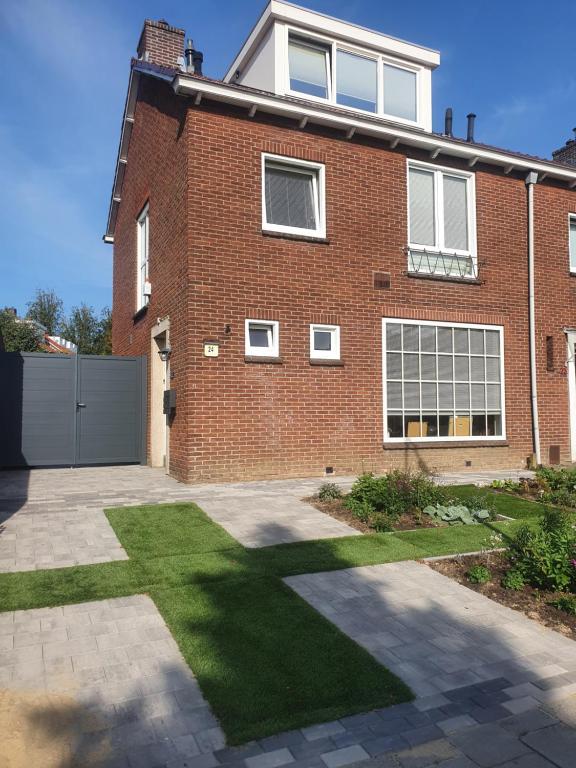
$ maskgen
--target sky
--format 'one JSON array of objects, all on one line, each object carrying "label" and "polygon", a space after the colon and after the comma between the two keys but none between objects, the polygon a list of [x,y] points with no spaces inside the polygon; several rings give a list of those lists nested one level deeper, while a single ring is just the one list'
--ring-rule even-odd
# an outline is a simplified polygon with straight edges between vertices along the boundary
[{"label": "sky", "polygon": [[[36,289],[53,289],[64,301],[66,310],[83,302],[97,309],[111,305],[112,247],[103,241],[129,71],[144,18],[165,19],[174,26],[183,27],[204,55],[204,73],[221,78],[265,5],[264,0],[221,0],[217,3],[157,0],[0,0],[0,306],[14,306],[23,314]],[[570,137],[576,122],[576,2],[572,0],[460,0],[393,2],[382,0],[305,0],[306,7],[441,51],[441,65],[433,74],[434,130],[442,130],[444,108],[453,106],[455,135],[465,136],[467,112],[477,113],[476,139],[480,141],[547,158]]]}]

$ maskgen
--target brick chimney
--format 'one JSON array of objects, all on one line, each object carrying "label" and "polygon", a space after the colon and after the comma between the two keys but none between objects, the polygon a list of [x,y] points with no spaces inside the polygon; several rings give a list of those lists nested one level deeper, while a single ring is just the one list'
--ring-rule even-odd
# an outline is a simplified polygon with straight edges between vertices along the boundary
[{"label": "brick chimney", "polygon": [[139,59],[151,62],[163,66],[174,68],[179,68],[183,62],[183,56],[185,31],[181,29],[172,27],[165,20],[155,21],[146,19],[144,25],[137,48],[137,54]]},{"label": "brick chimney", "polygon": [[[554,161],[571,165],[576,165],[576,139],[573,138],[567,141],[565,145],[560,150],[553,151],[552,155]],[[576,128],[573,130],[576,137]]]}]

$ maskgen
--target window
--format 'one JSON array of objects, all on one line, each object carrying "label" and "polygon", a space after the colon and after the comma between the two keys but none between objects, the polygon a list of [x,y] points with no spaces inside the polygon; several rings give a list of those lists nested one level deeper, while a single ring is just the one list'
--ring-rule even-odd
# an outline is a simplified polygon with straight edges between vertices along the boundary
[{"label": "window", "polygon": [[279,357],[279,323],[274,321],[245,320],[245,355],[250,356]]},{"label": "window", "polygon": [[310,325],[310,357],[314,359],[321,359],[340,360],[340,330],[339,326],[315,324]]},{"label": "window", "polygon": [[342,50],[337,50],[336,102],[339,104],[371,112],[377,112],[377,61]]},{"label": "window", "polygon": [[288,59],[286,88],[289,93],[335,104],[351,109],[383,115],[402,122],[417,124],[419,119],[418,98],[420,86],[420,68],[381,56],[374,52],[356,47],[352,50],[326,38],[310,37],[295,30],[288,32]]},{"label": "window", "polygon": [[571,215],[569,218],[569,242],[570,264],[570,272],[576,272],[576,215]]},{"label": "window", "polygon": [[137,220],[137,311],[141,309],[147,305],[149,300],[149,294],[147,285],[149,269],[149,208],[147,203]]},{"label": "window", "polygon": [[324,192],[324,166],[316,163],[273,156],[263,155],[263,226],[265,230],[319,237],[325,237]]},{"label": "window", "polygon": [[383,323],[384,371],[384,395],[385,441],[475,440],[504,438],[504,384],[502,328],[498,326],[466,326],[458,324],[436,323],[385,319]]},{"label": "window", "polygon": [[449,169],[441,169],[431,166],[410,163],[408,169],[409,215],[409,272],[419,272],[467,278],[474,278],[477,274],[475,246],[475,209],[474,176]]},{"label": "window", "polygon": [[330,55],[328,47],[295,37],[289,37],[289,68],[290,90],[323,99],[329,98],[329,89]]},{"label": "window", "polygon": [[417,76],[416,72],[385,63],[383,69],[384,113],[388,115],[415,122],[417,118]]}]

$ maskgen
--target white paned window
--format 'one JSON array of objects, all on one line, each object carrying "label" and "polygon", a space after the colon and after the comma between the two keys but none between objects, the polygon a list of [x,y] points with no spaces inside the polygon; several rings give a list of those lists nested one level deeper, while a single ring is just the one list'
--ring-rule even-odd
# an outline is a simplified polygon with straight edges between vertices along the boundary
[{"label": "white paned window", "polygon": [[477,277],[474,178],[472,174],[410,162],[408,168],[409,227],[409,271],[467,278]]},{"label": "white paned window", "polygon": [[321,237],[325,237],[324,186],[324,165],[281,157],[263,155],[263,178],[262,187],[263,229],[272,231]]},{"label": "white paned window", "polygon": [[323,99],[329,98],[330,67],[330,52],[328,48],[310,41],[305,41],[298,38],[289,38],[289,68],[290,90]]},{"label": "white paned window", "polygon": [[338,104],[366,111],[377,112],[377,61],[343,50],[338,50],[336,61],[336,100]]},{"label": "white paned window", "polygon": [[425,441],[503,439],[505,435],[504,414],[503,334],[501,326],[478,326],[385,319],[383,323],[384,412],[384,441]]},{"label": "white paned window", "polygon": [[279,323],[276,321],[264,321],[247,319],[245,322],[245,355],[250,356],[279,357]]},{"label": "white paned window", "polygon": [[148,284],[149,270],[149,208],[147,204],[137,219],[137,303],[136,310],[138,311],[147,305],[149,300]]},{"label": "white paned window", "polygon": [[384,63],[383,71],[384,114],[415,122],[417,118],[417,76],[416,72]]},{"label": "white paned window", "polygon": [[576,215],[571,215],[569,219],[569,242],[570,264],[570,272],[576,272]]},{"label": "white paned window", "polygon": [[324,101],[351,109],[377,114],[402,123],[417,124],[423,120],[419,112],[419,98],[426,81],[422,84],[422,69],[376,53],[372,50],[355,47],[351,49],[337,41],[320,36],[308,37],[305,33],[291,28],[288,32],[287,43],[286,92],[305,98]]},{"label": "white paned window", "polygon": [[325,359],[340,360],[340,327],[331,325],[314,324],[310,326],[310,357],[314,359]]}]

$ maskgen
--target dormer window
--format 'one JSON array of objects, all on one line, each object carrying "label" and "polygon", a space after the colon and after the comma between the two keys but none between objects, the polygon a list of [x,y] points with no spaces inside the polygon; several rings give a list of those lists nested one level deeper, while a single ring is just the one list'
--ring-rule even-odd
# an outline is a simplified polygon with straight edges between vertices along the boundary
[{"label": "dormer window", "polygon": [[330,65],[330,51],[328,47],[311,41],[307,41],[294,37],[290,37],[289,44],[289,68],[290,90],[323,99],[329,99]]},{"label": "dormer window", "polygon": [[322,38],[312,37],[293,31],[288,34],[288,93],[342,106],[349,109],[368,112],[411,124],[421,123],[418,107],[420,68],[374,52],[353,47]]}]

